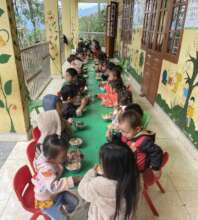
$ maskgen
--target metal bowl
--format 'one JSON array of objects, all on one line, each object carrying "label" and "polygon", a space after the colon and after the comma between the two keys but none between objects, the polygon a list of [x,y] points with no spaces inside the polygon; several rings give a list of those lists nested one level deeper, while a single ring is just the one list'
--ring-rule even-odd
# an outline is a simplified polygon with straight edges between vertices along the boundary
[{"label": "metal bowl", "polygon": [[70,145],[75,147],[79,147],[83,144],[83,140],[80,138],[71,138],[69,141],[69,143]]}]

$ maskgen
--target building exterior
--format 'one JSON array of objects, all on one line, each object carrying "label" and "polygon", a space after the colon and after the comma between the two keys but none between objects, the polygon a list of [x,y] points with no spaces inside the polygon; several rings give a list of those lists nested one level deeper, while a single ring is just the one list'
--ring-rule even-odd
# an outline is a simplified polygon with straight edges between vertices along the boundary
[{"label": "building exterior", "polygon": [[198,149],[198,0],[137,0],[119,0],[118,26],[117,31],[116,49],[119,56],[130,60],[130,66],[128,69],[132,75],[141,85],[142,91],[152,104],[157,103],[182,130],[194,144]]}]

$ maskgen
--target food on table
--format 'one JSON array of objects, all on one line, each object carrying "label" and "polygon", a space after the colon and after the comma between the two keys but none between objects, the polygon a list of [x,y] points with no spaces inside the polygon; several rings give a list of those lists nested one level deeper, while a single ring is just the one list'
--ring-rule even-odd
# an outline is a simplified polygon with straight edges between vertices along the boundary
[{"label": "food on table", "polygon": [[71,140],[70,138],[69,144],[73,146],[80,146],[83,142],[84,141],[80,138],[72,138]]},{"label": "food on table", "polygon": [[84,123],[85,122],[79,122],[81,121],[77,122],[75,123],[77,124],[75,124],[77,128],[82,129],[86,127]]},{"label": "food on table", "polygon": [[113,114],[114,113],[109,113],[102,115],[103,120],[112,120]]},{"label": "food on table", "polygon": [[82,166],[82,162],[83,156],[78,148],[71,148],[71,149],[67,154],[67,160],[66,169],[70,171],[80,171],[80,170]]},{"label": "food on table", "polygon": [[66,170],[73,171],[80,170],[81,168],[81,162],[75,162],[77,163],[73,163],[67,164],[66,168],[68,169]]}]

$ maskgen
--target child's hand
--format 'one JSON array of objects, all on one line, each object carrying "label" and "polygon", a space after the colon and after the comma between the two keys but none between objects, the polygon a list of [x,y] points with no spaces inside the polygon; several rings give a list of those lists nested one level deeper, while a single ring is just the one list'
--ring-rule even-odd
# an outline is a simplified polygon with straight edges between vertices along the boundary
[{"label": "child's hand", "polygon": [[81,108],[78,108],[76,111],[76,115],[79,116],[83,115],[82,114],[82,112]]},{"label": "child's hand", "polygon": [[66,121],[70,124],[74,123],[73,122],[73,118],[70,118]]},{"label": "child's hand", "polygon": [[94,169],[98,175],[99,174],[102,175],[103,173],[101,166],[98,164],[96,165],[95,165]]},{"label": "child's hand", "polygon": [[81,176],[74,176],[72,177],[75,185],[79,184],[82,178]]},{"label": "child's hand", "polygon": [[131,143],[129,146],[132,151],[135,152],[136,150],[135,143]]},{"label": "child's hand", "polygon": [[112,129],[108,129],[106,133],[106,137],[108,141],[109,139],[109,142],[112,138]]},{"label": "child's hand", "polygon": [[84,97],[81,101],[82,105],[84,106],[88,104],[89,100],[89,98],[88,97]]}]

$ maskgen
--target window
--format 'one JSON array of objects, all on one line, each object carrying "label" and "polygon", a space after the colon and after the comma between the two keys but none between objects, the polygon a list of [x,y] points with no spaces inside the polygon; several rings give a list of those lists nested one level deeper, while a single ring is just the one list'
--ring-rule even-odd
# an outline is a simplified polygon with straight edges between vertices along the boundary
[{"label": "window", "polygon": [[144,15],[144,21],[142,39],[142,49],[150,49],[162,54],[164,58],[173,62],[177,62],[178,60],[180,49],[183,33],[184,24],[185,20],[188,1],[186,0],[146,0],[146,3]]},{"label": "window", "polygon": [[125,0],[123,1],[123,5],[122,22],[122,29],[121,38],[124,42],[125,43],[131,43],[132,35],[132,28],[133,16],[134,0]]},{"label": "window", "polygon": [[174,0],[172,4],[172,13],[171,20],[169,24],[168,32],[168,36],[165,49],[166,50],[165,53],[168,54],[172,55],[172,57],[175,56],[179,55],[180,48],[183,34],[183,31],[185,20],[187,8],[187,0]]}]

